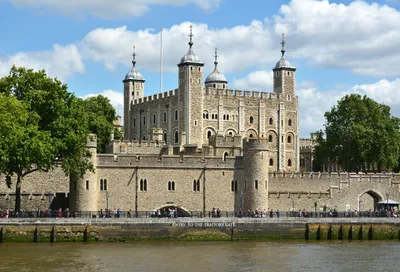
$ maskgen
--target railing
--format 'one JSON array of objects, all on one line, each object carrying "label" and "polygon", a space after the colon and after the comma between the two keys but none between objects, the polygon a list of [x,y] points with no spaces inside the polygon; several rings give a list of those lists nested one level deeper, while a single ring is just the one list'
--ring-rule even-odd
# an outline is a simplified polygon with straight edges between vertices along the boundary
[{"label": "railing", "polygon": [[[205,218],[288,218],[333,218],[366,217],[374,218],[385,217],[397,217],[397,213],[389,211],[360,211],[362,212],[346,211],[307,212],[301,211],[284,211],[280,212],[274,211],[256,211],[238,212],[228,211],[212,212],[210,211],[205,213],[198,211],[189,212],[181,210],[175,212],[166,210],[158,213],[157,211],[107,211],[85,211],[71,212],[67,210],[63,211],[56,210],[50,211],[22,211],[18,214],[10,210],[8,217],[11,218],[172,218],[178,217]],[[5,211],[0,212],[0,218],[4,218],[7,217]]]}]

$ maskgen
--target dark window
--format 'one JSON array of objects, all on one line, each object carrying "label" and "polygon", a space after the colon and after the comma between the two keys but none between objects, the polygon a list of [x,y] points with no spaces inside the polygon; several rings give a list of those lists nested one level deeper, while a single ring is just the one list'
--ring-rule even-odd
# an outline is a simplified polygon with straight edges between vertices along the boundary
[{"label": "dark window", "polygon": [[108,189],[107,183],[107,179],[104,179],[104,191],[107,191]]},{"label": "dark window", "polygon": [[214,117],[214,114],[212,114],[212,119],[216,119]]},{"label": "dark window", "polygon": [[143,180],[142,178],[140,181],[140,191],[147,191],[147,180],[145,179]]},{"label": "dark window", "polygon": [[153,124],[157,123],[156,122],[156,114],[154,114],[153,117]]},{"label": "dark window", "polygon": [[173,180],[171,185],[172,185],[171,189],[172,187],[172,191],[175,191],[175,182]]},{"label": "dark window", "polygon": [[269,120],[269,125],[273,125],[273,119],[271,117]]},{"label": "dark window", "polygon": [[292,166],[292,162],[290,158],[288,161],[288,166]]},{"label": "dark window", "polygon": [[250,120],[250,124],[253,124],[254,123],[254,119],[251,115]]},{"label": "dark window", "polygon": [[103,191],[103,179],[101,179],[100,182],[100,191]]},{"label": "dark window", "polygon": [[163,139],[166,144],[167,142],[167,133],[164,133],[163,135]]},{"label": "dark window", "polygon": [[223,88],[225,88],[225,84],[223,84]]},{"label": "dark window", "polygon": [[208,131],[207,134],[207,139],[210,139],[212,135],[211,131]]},{"label": "dark window", "polygon": [[198,192],[200,191],[200,180],[193,180],[193,191]]},{"label": "dark window", "polygon": [[216,84],[213,84],[213,87],[216,88]]},{"label": "dark window", "polygon": [[255,189],[258,190],[258,180],[255,180]]},{"label": "dark window", "polygon": [[179,136],[178,131],[175,131],[175,143],[178,143],[179,141]]},{"label": "dark window", "polygon": [[163,115],[163,122],[167,122],[167,112],[164,112]]},{"label": "dark window", "polygon": [[226,161],[228,154],[226,151],[223,156],[223,161]]},{"label": "dark window", "polygon": [[133,118],[133,127],[136,127],[136,118]]},{"label": "dark window", "polygon": [[175,114],[175,121],[179,120],[178,119],[178,111],[176,109]]},{"label": "dark window", "polygon": [[223,118],[223,120],[226,120],[226,115],[224,113]]},{"label": "dark window", "polygon": [[215,114],[215,119],[218,119],[218,114]]},{"label": "dark window", "polygon": [[209,119],[209,115],[210,114],[206,113],[206,119]]},{"label": "dark window", "polygon": [[229,120],[229,115],[226,116],[227,120]]},{"label": "dark window", "polygon": [[86,190],[89,190],[89,180],[86,180]]},{"label": "dark window", "polygon": [[247,183],[247,181],[245,179],[244,186],[244,191],[246,191]]},{"label": "dark window", "polygon": [[272,166],[274,165],[273,159],[270,159],[269,161],[269,165]]},{"label": "dark window", "polygon": [[146,116],[143,116],[143,126],[146,126]]},{"label": "dark window", "polygon": [[234,192],[235,190],[235,184],[233,179],[231,182],[231,191]]},{"label": "dark window", "polygon": [[250,134],[249,137],[252,138],[254,137],[253,134]]},{"label": "dark window", "polygon": [[288,136],[287,141],[287,143],[291,143],[291,136]]},{"label": "dark window", "polygon": [[238,190],[238,183],[236,179],[235,181],[235,192],[239,191]]},{"label": "dark window", "polygon": [[292,126],[292,120],[290,118],[288,121],[288,126]]},{"label": "dark window", "polygon": [[268,138],[269,142],[273,142],[273,138],[272,135],[268,135],[270,136]]}]

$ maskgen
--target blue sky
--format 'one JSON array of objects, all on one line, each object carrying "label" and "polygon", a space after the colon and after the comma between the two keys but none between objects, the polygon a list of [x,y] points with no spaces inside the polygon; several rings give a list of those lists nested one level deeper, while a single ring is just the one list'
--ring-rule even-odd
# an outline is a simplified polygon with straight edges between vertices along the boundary
[{"label": "blue sky", "polygon": [[163,29],[164,55],[164,91],[176,88],[178,79],[176,65],[187,50],[189,25],[193,23],[194,41],[194,51],[206,65],[205,77],[212,70],[214,48],[219,47],[219,67],[229,81],[229,88],[238,89],[272,91],[272,68],[279,59],[281,33],[285,31],[287,58],[297,69],[297,93],[300,99],[301,137],[323,127],[323,114],[346,93],[366,94],[383,103],[391,105],[393,115],[400,116],[400,47],[400,0],[361,1],[283,0],[259,0],[251,1],[229,0],[72,0],[68,1],[58,0],[0,0],[0,38],[0,76],[6,75],[13,64],[38,69],[47,69],[49,76],[58,77],[69,85],[69,90],[83,97],[101,93],[109,97],[114,105],[122,111],[122,80],[131,67],[132,44],[136,45],[137,67],[146,79],[145,94],[149,95],[159,92],[159,75],[160,29]]}]

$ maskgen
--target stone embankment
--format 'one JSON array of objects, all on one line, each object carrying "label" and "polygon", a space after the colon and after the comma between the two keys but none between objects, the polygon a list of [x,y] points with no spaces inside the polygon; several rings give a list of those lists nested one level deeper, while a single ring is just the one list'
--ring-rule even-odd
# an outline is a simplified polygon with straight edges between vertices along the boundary
[{"label": "stone embankment", "polygon": [[0,219],[0,242],[6,242],[19,241],[28,242],[97,241],[132,241],[155,240],[211,240],[215,241],[254,240],[318,240],[322,241],[337,240],[379,240],[400,239],[400,219],[396,218],[292,218],[266,218],[260,219],[238,218],[129,218],[120,219],[112,218],[101,219],[95,218],[91,219],[55,218],[35,218],[31,219]]}]

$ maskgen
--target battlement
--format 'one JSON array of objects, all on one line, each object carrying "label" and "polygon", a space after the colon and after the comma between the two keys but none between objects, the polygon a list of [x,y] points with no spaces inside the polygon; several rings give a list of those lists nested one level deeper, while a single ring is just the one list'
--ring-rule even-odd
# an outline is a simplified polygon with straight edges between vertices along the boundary
[{"label": "battlement", "polygon": [[267,151],[268,149],[268,139],[264,137],[259,137],[261,138],[245,138],[243,141],[243,149],[244,151],[249,150],[258,150],[262,151],[263,150]]},{"label": "battlement", "polygon": [[106,149],[106,154],[159,154],[163,148],[167,148],[164,141],[150,140],[134,140],[130,141],[126,140],[122,141],[118,140],[114,140],[109,143]]},{"label": "battlement", "polygon": [[141,98],[140,99],[136,99],[132,101],[132,105],[135,105],[144,103],[158,100],[163,99],[177,95],[178,89],[174,89],[166,92],[159,93]]},{"label": "battlement", "polygon": [[226,89],[228,90],[223,89],[219,89],[211,87],[206,87],[204,90],[204,94],[207,95],[231,96],[242,97],[250,97],[266,99],[277,99],[278,97],[276,93],[272,92],[251,91],[247,90],[238,90]]},{"label": "battlement", "polygon": [[322,179],[323,181],[327,181],[331,179],[340,179],[354,181],[370,181],[368,182],[376,181],[381,182],[385,181],[398,180],[400,184],[400,173],[388,173],[390,174],[382,173],[357,173],[335,172],[275,172],[269,174],[269,179],[280,178],[278,179],[286,178],[288,179],[293,178],[316,179]]},{"label": "battlement", "polygon": [[217,147],[241,147],[242,145],[242,136],[238,135],[231,137],[233,136],[215,135],[217,136],[212,136],[210,140],[210,145]]}]

